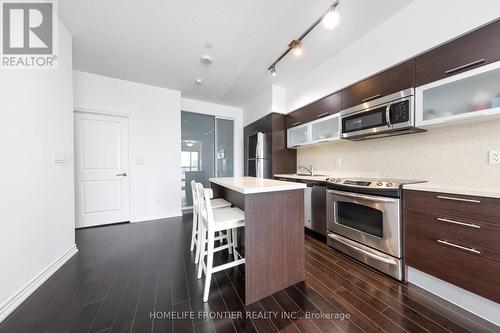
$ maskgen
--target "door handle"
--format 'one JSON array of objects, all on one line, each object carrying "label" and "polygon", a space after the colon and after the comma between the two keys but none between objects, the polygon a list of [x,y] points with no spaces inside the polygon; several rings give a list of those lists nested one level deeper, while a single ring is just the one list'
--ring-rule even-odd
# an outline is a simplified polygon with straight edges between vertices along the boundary
[{"label": "door handle", "polygon": [[126,177],[127,175],[127,173],[122,173],[120,174],[116,174],[116,176],[121,176]]}]

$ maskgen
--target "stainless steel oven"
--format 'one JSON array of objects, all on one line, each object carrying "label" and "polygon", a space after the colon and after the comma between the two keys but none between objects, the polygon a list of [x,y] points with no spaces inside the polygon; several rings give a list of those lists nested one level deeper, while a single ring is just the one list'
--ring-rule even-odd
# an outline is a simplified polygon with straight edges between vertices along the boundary
[{"label": "stainless steel oven", "polygon": [[401,230],[400,199],[392,198],[333,190],[328,190],[328,214],[331,215],[329,219],[329,230],[339,235],[346,237],[395,257],[401,257]]},{"label": "stainless steel oven", "polygon": [[403,184],[416,182],[412,181],[369,179],[338,179],[332,178],[327,181],[327,239],[328,245],[399,280],[403,280],[402,247],[402,213],[401,196]]}]

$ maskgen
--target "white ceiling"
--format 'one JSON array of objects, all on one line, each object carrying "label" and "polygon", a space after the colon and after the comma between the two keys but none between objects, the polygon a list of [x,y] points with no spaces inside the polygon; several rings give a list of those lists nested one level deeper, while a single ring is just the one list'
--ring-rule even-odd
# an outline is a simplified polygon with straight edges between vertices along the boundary
[{"label": "white ceiling", "polygon": [[[117,78],[180,90],[185,97],[243,107],[260,92],[271,84],[286,86],[329,58],[411,2],[413,0],[341,0],[338,9],[341,15],[341,24],[333,31],[326,30],[320,25],[304,39],[304,54],[299,58],[290,54],[277,65],[278,75],[272,78],[266,69],[285,49],[290,41],[297,37],[329,7],[331,0],[60,0],[61,19],[73,35],[74,68],[80,70]],[[208,54],[214,58],[213,65],[207,66],[200,63],[199,59],[202,54]],[[198,77],[203,78],[204,83],[198,87],[193,81]],[[212,50],[205,47],[206,41],[213,43]]]}]

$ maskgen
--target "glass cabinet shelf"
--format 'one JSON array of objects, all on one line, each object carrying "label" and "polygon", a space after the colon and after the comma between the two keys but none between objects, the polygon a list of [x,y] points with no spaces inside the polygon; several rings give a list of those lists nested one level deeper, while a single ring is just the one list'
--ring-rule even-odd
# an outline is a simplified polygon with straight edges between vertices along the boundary
[{"label": "glass cabinet shelf", "polygon": [[417,126],[422,126],[440,124],[453,121],[477,119],[489,116],[500,115],[500,62],[491,64],[424,85],[416,89],[416,116]]}]

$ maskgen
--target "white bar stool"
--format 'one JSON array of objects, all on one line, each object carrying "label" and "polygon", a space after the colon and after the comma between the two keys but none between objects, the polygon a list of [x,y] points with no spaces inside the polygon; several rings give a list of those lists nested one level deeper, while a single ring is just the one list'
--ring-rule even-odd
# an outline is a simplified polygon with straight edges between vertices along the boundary
[{"label": "white bar stool", "polygon": [[[191,180],[191,185],[193,201],[193,214],[192,235],[191,240],[190,251],[192,251],[196,248],[197,250],[199,246],[199,233],[200,229],[199,224],[198,198],[197,193],[197,188],[195,180]],[[215,209],[231,207],[232,204],[224,199],[220,198],[210,199],[213,208]],[[218,235],[217,240],[221,241],[225,238],[229,244],[230,242],[230,237],[229,233]],[[203,185],[202,188],[203,190],[208,193],[210,198],[214,197],[213,196],[213,191],[210,189],[203,189]],[[199,250],[196,251],[195,263],[199,263]],[[232,249],[229,249],[230,254],[232,253]]]},{"label": "white bar stool", "polygon": [[[245,220],[244,211],[238,208],[224,208],[213,210],[208,193],[205,193],[201,184],[196,184],[197,188],[199,216],[200,216],[200,244],[199,248],[201,260],[198,269],[198,279],[202,277],[202,273],[205,272],[205,283],[203,301],[207,303],[212,274],[216,272],[231,268],[245,263],[245,258],[236,250],[237,240],[236,229],[245,225]],[[214,253],[228,248],[232,248],[234,260],[225,264],[213,267],[213,259]],[[215,248],[215,234],[220,231],[224,231],[228,234],[232,233],[232,240],[227,244],[219,246]],[[204,259],[206,254],[207,259],[206,264]],[[207,250],[204,249],[207,244]]]}]

